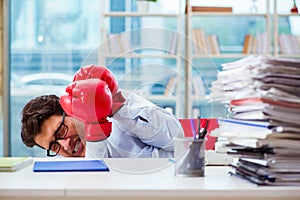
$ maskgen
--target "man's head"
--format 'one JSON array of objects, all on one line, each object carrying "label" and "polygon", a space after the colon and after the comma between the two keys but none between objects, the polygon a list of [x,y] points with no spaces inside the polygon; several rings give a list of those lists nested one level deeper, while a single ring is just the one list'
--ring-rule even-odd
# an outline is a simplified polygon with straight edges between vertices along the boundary
[{"label": "man's head", "polygon": [[[52,150],[56,149],[59,151],[58,153],[64,156],[81,156],[81,157],[85,155],[85,148],[84,141],[81,140],[78,133],[82,131],[80,123],[71,117],[65,115],[64,111],[61,106],[59,101],[60,99],[55,95],[42,95],[31,100],[27,103],[23,109],[22,114],[21,125],[22,123],[21,132],[21,136],[24,144],[29,147],[32,147],[36,145],[47,150]],[[61,132],[65,133],[61,139]],[[49,149],[49,147],[53,147],[55,149]]]}]

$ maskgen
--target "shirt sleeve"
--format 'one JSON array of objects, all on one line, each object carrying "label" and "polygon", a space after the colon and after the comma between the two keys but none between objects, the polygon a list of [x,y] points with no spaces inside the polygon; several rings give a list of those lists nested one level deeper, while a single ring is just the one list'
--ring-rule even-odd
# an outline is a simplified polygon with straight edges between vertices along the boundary
[{"label": "shirt sleeve", "polygon": [[103,141],[96,142],[92,142],[86,141],[86,148],[85,157],[88,158],[107,158],[108,156],[107,140],[103,140]]},{"label": "shirt sleeve", "polygon": [[131,134],[139,138],[142,142],[146,144],[154,147],[158,149],[165,151],[174,151],[173,138],[176,136],[183,135],[183,130],[179,121],[174,115],[150,102],[136,95],[131,95],[127,100],[125,104],[114,117],[113,117],[120,129],[126,133]]}]

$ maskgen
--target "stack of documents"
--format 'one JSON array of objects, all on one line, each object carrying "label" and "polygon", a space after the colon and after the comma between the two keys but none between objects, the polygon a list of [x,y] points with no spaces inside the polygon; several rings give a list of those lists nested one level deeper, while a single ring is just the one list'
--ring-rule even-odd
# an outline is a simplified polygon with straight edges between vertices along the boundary
[{"label": "stack of documents", "polygon": [[219,74],[217,81],[213,83],[211,99],[224,102],[228,107],[228,118],[224,119],[219,119],[219,128],[210,134],[215,136],[228,138],[228,153],[238,158],[238,162],[232,163],[233,169],[232,174],[257,184],[268,185],[300,185],[300,86],[300,60],[284,58],[268,58],[260,56],[251,56],[235,62],[227,63],[222,65],[223,69]]}]

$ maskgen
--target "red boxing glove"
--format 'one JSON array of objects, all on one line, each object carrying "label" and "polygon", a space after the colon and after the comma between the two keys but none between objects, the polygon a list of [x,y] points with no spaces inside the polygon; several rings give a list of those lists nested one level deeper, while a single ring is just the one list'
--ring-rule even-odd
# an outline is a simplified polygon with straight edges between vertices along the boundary
[{"label": "red boxing glove", "polygon": [[68,86],[66,90],[67,94],[61,97],[60,101],[63,108],[67,114],[85,123],[85,139],[88,141],[98,141],[108,138],[111,132],[111,123],[107,121],[107,117],[111,117],[123,104],[125,100],[120,91],[118,91],[118,86],[115,78],[111,71],[102,66],[90,65],[81,68],[75,75],[72,84]]},{"label": "red boxing glove", "polygon": [[108,86],[112,94],[113,102],[112,109],[112,113],[109,114],[109,116],[112,116],[117,110],[121,108],[125,100],[120,91],[118,91],[118,85],[116,80],[112,72],[108,69],[106,67],[94,65],[88,65],[90,66],[85,66],[80,68],[80,69],[75,75],[73,79],[73,81],[83,80],[88,79],[99,79],[105,82]]},{"label": "red boxing glove", "polygon": [[88,141],[100,141],[110,136],[111,130],[111,123],[106,119],[112,112],[112,95],[110,90],[108,86],[104,81],[97,79],[88,79],[76,81],[69,85],[66,89],[67,94],[61,96],[60,101],[62,107],[67,114],[85,123],[85,139]]},{"label": "red boxing glove", "polygon": [[91,66],[86,66],[82,67],[78,70],[74,76],[73,81],[83,80],[90,79],[99,79],[105,82],[108,86],[112,94],[117,92],[118,90],[118,86],[115,78],[111,71],[106,68],[102,66],[90,65]]}]

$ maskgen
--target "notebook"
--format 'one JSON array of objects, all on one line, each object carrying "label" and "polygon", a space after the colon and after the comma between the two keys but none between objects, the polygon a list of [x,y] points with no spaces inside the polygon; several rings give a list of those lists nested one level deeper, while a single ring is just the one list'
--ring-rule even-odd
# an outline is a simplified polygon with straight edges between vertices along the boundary
[{"label": "notebook", "polygon": [[72,172],[93,171],[109,171],[108,167],[103,160],[64,160],[60,161],[36,161],[34,162],[33,171],[36,172]]},{"label": "notebook", "polygon": [[32,164],[33,160],[33,158],[31,157],[1,157],[0,160],[0,172],[13,172],[18,170],[24,168],[29,165]]}]

